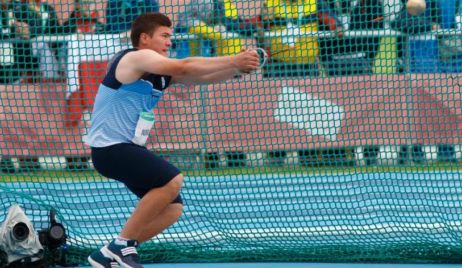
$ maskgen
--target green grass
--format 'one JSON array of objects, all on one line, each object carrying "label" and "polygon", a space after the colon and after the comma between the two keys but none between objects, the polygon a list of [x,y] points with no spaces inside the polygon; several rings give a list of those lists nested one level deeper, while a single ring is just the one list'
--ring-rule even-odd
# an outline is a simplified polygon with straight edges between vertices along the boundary
[{"label": "green grass", "polygon": [[[433,163],[435,164],[421,165],[397,166],[369,166],[337,167],[333,166],[313,167],[288,166],[278,167],[250,167],[222,168],[210,170],[187,170],[183,171],[185,176],[217,176],[234,175],[265,174],[277,174],[291,176],[299,175],[322,174],[346,174],[384,172],[411,173],[420,172],[439,172],[444,173],[458,171],[462,171],[462,164],[455,164]],[[45,182],[55,182],[64,181],[69,182],[94,181],[107,180],[95,171],[76,172],[64,171],[55,170],[57,171],[42,171],[34,173],[14,174],[4,174],[0,175],[0,182],[15,182],[22,181]]]}]

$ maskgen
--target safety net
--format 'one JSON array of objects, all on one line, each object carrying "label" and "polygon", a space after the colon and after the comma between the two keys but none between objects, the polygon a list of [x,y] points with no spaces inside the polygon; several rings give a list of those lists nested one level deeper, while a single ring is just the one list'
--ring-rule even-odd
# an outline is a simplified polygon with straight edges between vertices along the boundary
[{"label": "safety net", "polygon": [[[5,221],[9,206],[19,204],[42,237],[41,241],[51,262],[64,265],[87,264],[87,256],[117,236],[139,200],[126,186],[113,178],[106,178],[95,170],[86,138],[92,123],[92,111],[99,85],[106,74],[111,58],[120,51],[131,47],[130,28],[133,20],[142,13],[161,12],[172,20],[172,40],[163,41],[171,58],[233,56],[247,49],[256,49],[262,65],[256,72],[240,73],[225,81],[192,85],[170,84],[154,109],[155,121],[146,144],[147,149],[178,167],[185,176],[182,192],[184,211],[179,221],[139,247],[140,258],[144,263],[173,262],[417,262],[430,263],[462,261],[462,180],[460,169],[462,126],[461,96],[462,46],[459,0],[366,1],[328,0],[139,0],[32,0],[12,1],[1,3],[0,78],[0,222]],[[56,244],[42,236],[57,222],[65,228],[66,240]]]}]

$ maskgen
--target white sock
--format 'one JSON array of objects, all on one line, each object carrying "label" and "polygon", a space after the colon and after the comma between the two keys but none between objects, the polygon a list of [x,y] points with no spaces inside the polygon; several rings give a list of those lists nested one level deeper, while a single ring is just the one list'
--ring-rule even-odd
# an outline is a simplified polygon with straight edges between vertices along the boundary
[{"label": "white sock", "polygon": [[127,246],[127,241],[128,243],[129,239],[124,238],[120,236],[118,236],[114,241],[114,242],[116,245],[120,245]]}]

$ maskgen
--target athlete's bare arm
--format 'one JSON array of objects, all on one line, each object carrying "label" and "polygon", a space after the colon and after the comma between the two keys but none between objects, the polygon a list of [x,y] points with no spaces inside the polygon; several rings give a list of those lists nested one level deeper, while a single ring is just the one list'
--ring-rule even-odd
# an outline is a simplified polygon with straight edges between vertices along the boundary
[{"label": "athlete's bare arm", "polygon": [[144,73],[152,73],[172,76],[172,83],[194,84],[197,83],[207,83],[225,80],[233,77],[238,72],[251,72],[258,69],[259,61],[258,54],[254,51],[244,51],[236,55],[215,57],[191,57],[183,59],[172,59],[159,54],[153,50],[145,49],[130,52],[123,56],[118,65],[116,71],[116,78],[122,83],[130,83],[135,81],[141,77]]}]

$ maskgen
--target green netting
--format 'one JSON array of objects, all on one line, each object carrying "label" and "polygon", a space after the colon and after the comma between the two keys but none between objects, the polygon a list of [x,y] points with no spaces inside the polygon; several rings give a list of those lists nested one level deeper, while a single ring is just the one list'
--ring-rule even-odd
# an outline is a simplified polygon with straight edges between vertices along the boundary
[{"label": "green netting", "polygon": [[35,1],[11,2],[1,5],[0,76],[0,157],[0,220],[4,221],[8,207],[15,203],[21,205],[38,230],[47,228],[49,209],[56,209],[58,219],[67,229],[68,241],[53,258],[61,264],[84,264],[89,253],[105,244],[118,234],[137,201],[122,184],[102,177],[94,170],[84,138],[89,127],[93,100],[109,59],[119,50],[129,47],[127,32],[133,19],[140,13],[159,10],[173,18],[174,30],[171,57],[234,55],[244,48],[264,48],[268,54],[268,62],[258,72],[220,83],[193,86],[173,85],[155,110],[156,121],[147,146],[180,168],[186,176],[182,194],[186,208],[181,220],[163,233],[142,245],[139,251],[144,262],[314,261],[319,262],[461,262],[462,206],[460,153],[462,119],[460,92],[462,61],[459,0],[426,1],[426,8],[421,15],[410,15],[401,1],[363,1],[329,0],[283,1],[216,0],[166,1],[95,0],[91,1],[49,1],[37,5]]}]

